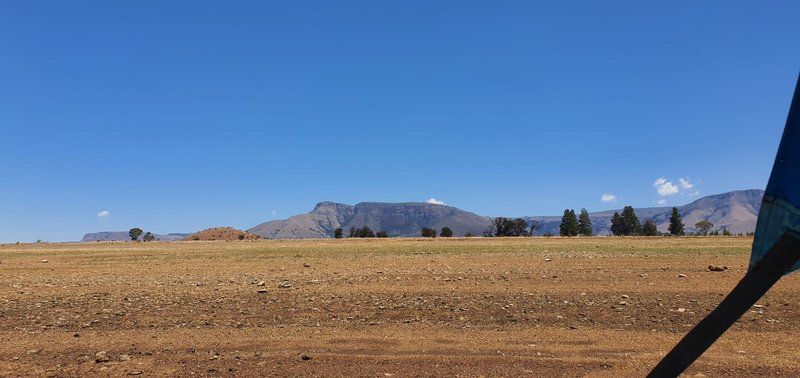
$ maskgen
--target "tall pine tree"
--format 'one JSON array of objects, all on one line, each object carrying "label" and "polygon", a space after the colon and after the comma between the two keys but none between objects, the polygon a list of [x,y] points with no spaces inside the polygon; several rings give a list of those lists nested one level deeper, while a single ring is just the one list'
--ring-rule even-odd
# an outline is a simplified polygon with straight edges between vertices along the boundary
[{"label": "tall pine tree", "polygon": [[614,213],[611,219],[611,223],[610,230],[613,236],[619,236],[624,235],[624,224],[623,226],[624,221],[622,217],[618,212],[614,212]]},{"label": "tall pine tree", "polygon": [[646,220],[642,227],[642,235],[645,236],[657,236],[658,234],[657,227],[653,221],[648,219],[649,220]]},{"label": "tall pine tree", "polygon": [[570,209],[565,209],[563,214],[561,223],[559,227],[560,235],[563,236],[576,236],[578,232],[577,231],[577,219],[574,210]]},{"label": "tall pine tree", "polygon": [[629,236],[637,235],[641,234],[641,225],[635,213],[633,208],[630,206],[625,206],[622,211],[623,225],[623,234]]},{"label": "tall pine tree", "polygon": [[578,219],[577,234],[584,236],[592,236],[593,232],[592,226],[588,211],[582,207],[580,215]]},{"label": "tall pine tree", "polygon": [[672,207],[672,213],[670,217],[670,222],[668,230],[673,235],[677,236],[684,235],[684,225],[682,221],[681,215],[679,213],[677,207]]}]

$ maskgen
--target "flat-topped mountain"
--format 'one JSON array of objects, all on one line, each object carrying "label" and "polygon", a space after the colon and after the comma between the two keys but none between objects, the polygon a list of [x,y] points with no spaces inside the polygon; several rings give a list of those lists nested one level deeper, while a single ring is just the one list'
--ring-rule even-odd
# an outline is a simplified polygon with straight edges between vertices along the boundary
[{"label": "flat-topped mountain", "polygon": [[440,228],[446,226],[450,227],[456,235],[472,234],[479,235],[490,226],[491,218],[481,216],[449,206],[418,202],[394,203],[365,202],[354,205],[350,205],[331,202],[321,202],[309,213],[294,216],[284,220],[276,220],[260,224],[246,231],[268,238],[319,238],[332,237],[335,229],[341,227],[346,231],[351,227],[359,228],[365,226],[377,231],[382,230],[388,232],[389,236],[419,236],[420,229],[424,227]]}]

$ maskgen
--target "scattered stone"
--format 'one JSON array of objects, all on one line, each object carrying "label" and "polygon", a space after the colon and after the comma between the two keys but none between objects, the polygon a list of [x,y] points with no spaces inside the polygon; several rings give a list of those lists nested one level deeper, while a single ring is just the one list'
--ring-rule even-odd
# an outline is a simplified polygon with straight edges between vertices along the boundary
[{"label": "scattered stone", "polygon": [[312,357],[305,354],[304,353],[301,357],[301,358],[303,361],[307,361],[312,359]]},{"label": "scattered stone", "polygon": [[721,272],[729,269],[728,268],[727,266],[719,266],[709,265],[708,268],[709,271],[716,272]]},{"label": "scattered stone", "polygon": [[550,262],[553,260],[551,258],[547,258],[546,257],[545,262]]},{"label": "scattered stone", "polygon": [[684,274],[678,274],[678,276],[676,277],[680,278],[684,278],[688,277]]},{"label": "scattered stone", "polygon": [[280,282],[278,285],[279,288],[290,288],[293,286],[287,281],[282,281],[284,282]]},{"label": "scattered stone", "polygon": [[759,309],[763,308],[765,306],[758,304],[754,304],[752,307]]},{"label": "scattered stone", "polygon": [[104,363],[110,361],[110,357],[108,355],[106,351],[100,351],[95,354],[95,362],[98,363]]},{"label": "scattered stone", "polygon": [[312,266],[310,265],[311,264],[305,263],[303,265],[304,268],[309,268]]},{"label": "scattered stone", "polygon": [[42,263],[48,263],[48,260],[46,259],[41,260]]},{"label": "scattered stone", "polygon": [[258,286],[265,286],[266,284],[266,282],[262,280],[263,281],[259,281],[255,284]]},{"label": "scattered stone", "polygon": [[678,307],[677,312],[682,313],[686,311],[686,309],[684,308],[679,308]]},{"label": "scattered stone", "polygon": [[143,374],[143,372],[139,370],[136,370],[129,372],[128,375],[134,375],[132,376],[141,375]]},{"label": "scattered stone", "polygon": [[260,289],[256,292],[258,292],[258,294],[267,294],[268,292],[268,290],[266,289]]},{"label": "scattered stone", "polygon": [[122,354],[118,357],[119,361],[127,361],[131,359],[130,355],[126,354]]},{"label": "scattered stone", "polygon": [[32,350],[28,350],[27,353],[28,355],[32,355],[37,354],[42,350],[40,349],[30,349]]},{"label": "scattered stone", "polygon": [[622,295],[621,297],[625,299],[628,299],[630,297],[627,295]]}]

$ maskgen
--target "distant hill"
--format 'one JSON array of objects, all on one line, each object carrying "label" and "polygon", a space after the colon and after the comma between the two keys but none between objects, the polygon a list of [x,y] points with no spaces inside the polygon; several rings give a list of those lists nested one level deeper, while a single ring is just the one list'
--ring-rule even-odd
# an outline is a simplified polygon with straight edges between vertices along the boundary
[{"label": "distant hill", "polygon": [[[346,232],[350,228],[367,226],[376,231],[387,231],[390,236],[419,236],[420,228],[429,227],[439,229],[448,225],[457,237],[469,233],[480,236],[490,225],[492,219],[449,206],[424,203],[384,203],[368,202],[351,205],[329,202],[320,202],[310,213],[298,215],[282,220],[269,221],[253,227],[247,231],[269,239],[331,238],[335,229],[341,226]],[[714,229],[720,230],[724,228],[734,233],[744,233],[754,231],[763,191],[753,189],[735,191],[701,198],[691,203],[678,207],[688,231],[694,231],[694,224],[701,220],[708,220],[714,224]],[[641,222],[650,219],[654,221],[660,231],[667,231],[671,207],[653,207],[634,209]],[[561,216],[529,216],[524,219],[540,224],[536,235],[548,233],[557,234]],[[596,235],[610,235],[610,219],[616,209],[607,211],[590,213]]]},{"label": "distant hill", "polygon": [[[105,231],[107,232],[86,233],[81,240],[82,242],[105,241],[130,241],[130,237],[127,231]],[[159,241],[174,241],[183,239],[190,235],[186,233],[172,233],[168,234],[155,234],[156,240]]]},{"label": "distant hill", "polygon": [[[760,206],[764,191],[756,189],[741,190],[703,197],[686,205],[676,207],[681,215],[687,231],[695,231],[694,225],[701,220],[707,220],[714,224],[713,230],[727,229],[733,233],[743,233],[754,231]],[[672,207],[652,207],[650,208],[634,208],[635,212],[642,223],[649,219],[655,222],[659,231],[667,232]],[[615,210],[620,213],[622,209],[590,213],[594,231],[598,235],[610,235],[610,220]],[[561,220],[560,216],[541,216],[525,217],[526,220],[538,222],[541,228],[536,233],[540,235],[546,233],[558,234],[558,227]]]},{"label": "distant hill", "polygon": [[278,220],[262,223],[247,231],[268,238],[290,239],[295,238],[319,238],[332,237],[335,229],[341,227],[346,231],[351,227],[361,228],[366,225],[375,231],[387,231],[390,236],[400,237],[419,236],[420,228],[427,227],[440,228],[446,226],[450,227],[456,235],[472,234],[479,235],[490,226],[491,218],[481,216],[449,206],[418,202],[404,203],[389,203],[367,202],[351,205],[329,202],[321,202],[309,213],[294,216],[284,220]]},{"label": "distant hill", "polygon": [[203,230],[188,236],[184,240],[196,241],[205,240],[205,241],[218,240],[234,241],[239,240],[253,240],[260,239],[260,236],[247,232],[230,227],[215,227]]}]

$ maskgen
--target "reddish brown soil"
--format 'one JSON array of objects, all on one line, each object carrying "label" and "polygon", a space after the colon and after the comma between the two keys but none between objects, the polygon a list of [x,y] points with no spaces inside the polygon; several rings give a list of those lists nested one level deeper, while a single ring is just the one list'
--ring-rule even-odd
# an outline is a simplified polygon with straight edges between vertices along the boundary
[{"label": "reddish brown soil", "polygon": [[185,240],[190,241],[228,241],[251,240],[261,239],[260,236],[248,232],[228,227],[214,227],[198,232],[187,237]]},{"label": "reddish brown soil", "polygon": [[[676,238],[672,239],[553,238],[491,239],[271,241],[244,242],[104,243],[0,246],[0,376],[168,375],[385,376],[583,376],[643,376],[675,342],[721,300],[745,272],[750,238]],[[687,372],[710,376],[797,375],[800,370],[800,309],[797,276],[789,276],[780,282]],[[709,272],[708,265],[729,266],[725,272]],[[105,351],[109,361],[96,361],[100,351]]]}]

